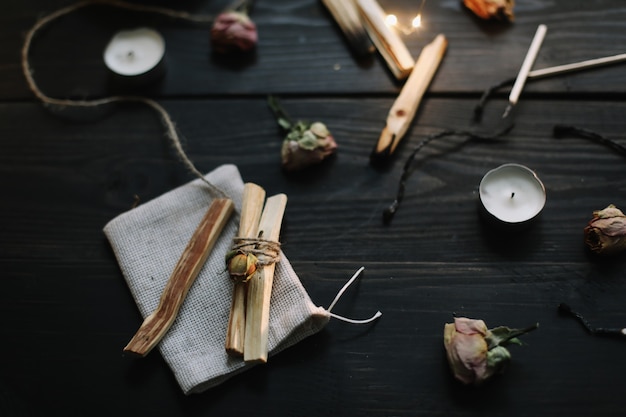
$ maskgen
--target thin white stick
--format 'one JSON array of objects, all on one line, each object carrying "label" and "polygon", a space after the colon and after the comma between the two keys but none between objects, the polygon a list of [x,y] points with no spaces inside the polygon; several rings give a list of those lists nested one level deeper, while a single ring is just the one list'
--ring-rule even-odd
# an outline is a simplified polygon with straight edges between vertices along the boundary
[{"label": "thin white stick", "polygon": [[537,56],[547,31],[547,26],[542,24],[538,26],[538,27],[532,42],[519,72],[514,85],[511,90],[509,97],[509,103],[514,106],[518,100],[532,66]]},{"label": "thin white stick", "polygon": [[582,70],[605,65],[626,61],[626,53],[616,55],[598,58],[567,64],[541,69],[533,70],[528,73],[528,78],[538,78]]}]

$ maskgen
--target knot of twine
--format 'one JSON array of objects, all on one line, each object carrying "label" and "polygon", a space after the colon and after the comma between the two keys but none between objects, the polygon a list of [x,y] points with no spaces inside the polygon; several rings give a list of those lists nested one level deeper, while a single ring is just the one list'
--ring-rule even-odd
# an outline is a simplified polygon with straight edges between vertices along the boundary
[{"label": "knot of twine", "polygon": [[275,263],[280,260],[280,242],[264,239],[259,237],[257,238],[234,237],[233,242],[232,251],[239,251],[245,254],[254,254],[257,258],[257,266],[267,266]]}]

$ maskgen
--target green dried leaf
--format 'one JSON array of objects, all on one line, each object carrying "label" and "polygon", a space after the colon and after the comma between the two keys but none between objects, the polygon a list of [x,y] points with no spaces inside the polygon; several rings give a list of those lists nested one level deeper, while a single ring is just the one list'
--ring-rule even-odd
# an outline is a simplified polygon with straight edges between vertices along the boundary
[{"label": "green dried leaf", "polygon": [[504,345],[512,343],[517,344],[522,344],[517,337],[529,332],[538,328],[538,324],[522,329],[512,329],[506,326],[502,326],[490,329],[485,339],[488,345],[488,349],[490,350],[498,346]]},{"label": "green dried leaf", "polygon": [[290,130],[292,127],[291,122],[287,119],[280,117],[277,120],[277,122],[282,128],[286,130]]},{"label": "green dried leaf", "polygon": [[503,372],[505,367],[507,366],[510,361],[511,357],[510,352],[505,348],[501,346],[497,346],[487,352],[487,367],[491,374]]},{"label": "green dried leaf", "polygon": [[298,142],[299,147],[304,149],[307,150],[313,150],[318,146],[318,142],[317,138],[311,131],[307,130],[303,134]]}]

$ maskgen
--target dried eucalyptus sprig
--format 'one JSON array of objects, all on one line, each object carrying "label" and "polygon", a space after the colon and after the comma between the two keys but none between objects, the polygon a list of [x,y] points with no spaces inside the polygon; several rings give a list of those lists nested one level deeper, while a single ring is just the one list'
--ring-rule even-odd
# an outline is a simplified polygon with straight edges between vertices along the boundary
[{"label": "dried eucalyptus sprig", "polygon": [[609,255],[621,252],[626,250],[626,215],[612,204],[601,210],[593,211],[593,218],[584,229],[584,239],[586,244],[592,252],[605,255]]},{"label": "dried eucalyptus sprig", "polygon": [[483,320],[478,320],[461,317],[456,317],[453,323],[447,323],[444,327],[444,345],[450,367],[456,379],[466,384],[479,385],[496,374],[503,373],[511,358],[509,351],[504,346],[510,344],[521,344],[518,337],[538,328],[538,324],[522,329],[512,329],[504,326],[488,329]]},{"label": "dried eucalyptus sprig", "polygon": [[294,122],[287,114],[281,106],[277,98],[269,95],[268,102],[269,106],[273,112],[279,126],[287,132],[282,144],[281,153],[282,166],[288,171],[297,171],[318,163],[334,153],[337,148],[337,144],[324,123],[318,122],[311,123],[299,120]]}]

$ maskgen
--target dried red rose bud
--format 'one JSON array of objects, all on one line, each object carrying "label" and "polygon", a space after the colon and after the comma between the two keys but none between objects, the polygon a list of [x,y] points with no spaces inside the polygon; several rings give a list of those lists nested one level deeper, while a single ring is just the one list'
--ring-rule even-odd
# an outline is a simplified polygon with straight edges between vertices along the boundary
[{"label": "dried red rose bud", "polygon": [[476,15],[481,18],[486,20],[493,19],[512,21],[514,20],[514,15],[513,11],[514,5],[514,0],[463,0],[463,4]]},{"label": "dried red rose bud", "polygon": [[503,372],[510,361],[511,355],[504,345],[512,343],[520,343],[517,337],[537,328],[537,325],[522,329],[511,329],[503,326],[488,330],[485,321],[463,318],[455,318],[454,323],[447,323],[444,327],[444,345],[450,367],[456,379],[466,384],[478,385],[495,375]]},{"label": "dried red rose bud", "polygon": [[292,128],[284,140],[281,151],[282,164],[285,170],[290,171],[297,171],[320,162],[336,151],[337,145],[333,137],[323,123],[317,122],[308,125],[302,122],[298,122]]},{"label": "dried red rose bud", "polygon": [[236,11],[229,11],[219,14],[216,18],[210,33],[211,40],[214,50],[220,53],[225,53],[235,51],[240,51],[244,52],[252,50],[256,45],[258,41],[258,35],[255,23],[249,18],[247,14]]},{"label": "dried red rose bud", "polygon": [[593,211],[593,218],[584,229],[584,238],[585,242],[591,251],[598,254],[614,254],[626,250],[626,217],[623,212],[611,204],[603,210]]},{"label": "dried red rose bud", "polygon": [[257,268],[257,257],[252,254],[247,254],[241,251],[234,251],[228,253],[226,256],[226,263],[229,274],[232,279],[237,282],[247,282],[254,274]]},{"label": "dried red rose bud", "polygon": [[273,112],[279,126],[287,132],[281,148],[281,159],[283,168],[287,171],[297,171],[318,163],[334,153],[338,147],[336,142],[324,123],[318,122],[310,123],[299,120],[295,122],[289,117],[280,104],[277,98],[270,96],[268,99],[268,103]]}]

